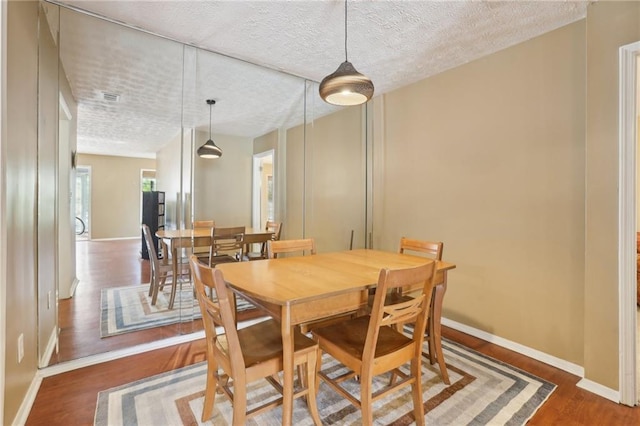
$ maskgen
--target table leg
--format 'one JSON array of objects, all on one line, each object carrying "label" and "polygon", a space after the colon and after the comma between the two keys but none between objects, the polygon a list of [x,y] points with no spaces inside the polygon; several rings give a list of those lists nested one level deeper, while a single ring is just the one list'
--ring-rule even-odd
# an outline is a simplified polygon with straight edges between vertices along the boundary
[{"label": "table leg", "polygon": [[281,328],[283,343],[283,394],[282,417],[282,425],[290,426],[292,422],[294,379],[294,338],[293,330],[291,325],[290,312],[289,306],[282,306],[281,324]]},{"label": "table leg", "polygon": [[443,301],[447,286],[446,277],[446,271],[445,273],[444,280],[434,288],[433,297],[429,322],[429,352],[431,362],[432,364],[434,355],[439,365],[443,380],[445,384],[450,385],[450,380],[442,352],[441,337],[441,318]]}]

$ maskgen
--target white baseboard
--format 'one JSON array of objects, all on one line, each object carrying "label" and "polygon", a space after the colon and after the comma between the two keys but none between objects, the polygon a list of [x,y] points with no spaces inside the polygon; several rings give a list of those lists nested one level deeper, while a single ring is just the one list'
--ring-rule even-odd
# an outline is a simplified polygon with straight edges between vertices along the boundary
[{"label": "white baseboard", "polygon": [[[100,239],[93,238],[85,241],[111,241],[130,240],[141,239],[141,236],[136,236],[134,237],[126,237],[106,238],[98,238]],[[83,240],[78,240],[81,241]]]},{"label": "white baseboard", "polygon": [[42,357],[40,360],[40,368],[46,367],[50,362],[52,356],[57,346],[58,340],[58,331],[56,326],[52,331],[46,347]]},{"label": "white baseboard", "polygon": [[192,341],[204,338],[204,331],[200,331],[183,335],[122,349],[94,355],[88,356],[74,360],[53,365],[40,370],[38,373],[41,378],[48,377],[77,369],[114,360],[137,354]]},{"label": "white baseboard", "polygon": [[576,384],[576,386],[586,390],[602,397],[610,400],[616,403],[620,403],[620,392],[617,391],[587,379],[583,378]]},{"label": "white baseboard", "polygon": [[77,277],[74,277],[73,283],[72,284],[70,288],[70,297],[74,297],[73,296],[80,282]]},{"label": "white baseboard", "polygon": [[581,366],[556,357],[520,344],[489,333],[443,317],[442,324],[446,326],[489,342],[521,354],[531,358],[568,372],[579,377],[584,377],[584,368]]},{"label": "white baseboard", "polygon": [[12,423],[12,426],[25,425],[36,397],[42,381],[42,377],[37,373],[36,373],[19,408],[15,418]]},{"label": "white baseboard", "polygon": [[575,375],[582,379],[576,384],[579,387],[616,403],[620,402],[620,392],[584,378],[584,367],[517,343],[486,332],[446,318],[442,318],[442,324],[446,326],[508,349]]}]

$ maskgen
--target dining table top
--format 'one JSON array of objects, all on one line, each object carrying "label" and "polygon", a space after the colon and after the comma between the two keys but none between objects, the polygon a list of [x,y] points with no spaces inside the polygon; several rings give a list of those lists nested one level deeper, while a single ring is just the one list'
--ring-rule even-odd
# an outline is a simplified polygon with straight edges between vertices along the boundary
[{"label": "dining table top", "polygon": [[[230,263],[217,266],[223,273],[226,282],[233,288],[239,290],[244,294],[249,295],[269,303],[282,306],[303,303],[327,297],[328,294],[337,295],[376,287],[381,268],[395,269],[421,265],[434,260],[424,257],[370,249],[351,250],[304,256],[288,257],[247,262]],[[455,264],[442,261],[435,261],[438,275],[455,268]]]}]

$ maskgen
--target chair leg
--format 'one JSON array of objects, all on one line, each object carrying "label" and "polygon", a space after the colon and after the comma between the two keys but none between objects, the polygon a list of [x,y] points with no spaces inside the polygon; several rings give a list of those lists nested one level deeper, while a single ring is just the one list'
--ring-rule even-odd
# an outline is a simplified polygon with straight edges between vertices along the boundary
[{"label": "chair leg", "polygon": [[233,417],[232,424],[235,426],[244,426],[246,419],[247,402],[246,397],[246,384],[244,376],[240,378],[236,377],[233,383],[234,390],[233,395],[233,400],[232,404],[233,408]]},{"label": "chair leg", "polygon": [[360,401],[362,417],[362,425],[369,426],[373,424],[373,411],[372,388],[372,377],[368,374],[360,376],[360,384],[361,392]]},{"label": "chair leg", "polygon": [[421,426],[425,426],[424,413],[424,408],[422,398],[421,371],[421,356],[416,358],[412,359],[411,364],[412,375],[415,379],[412,385],[412,393],[414,409],[414,413],[416,425]]},{"label": "chair leg", "polygon": [[316,352],[316,364],[315,373],[314,375],[316,379],[315,382],[315,390],[316,394],[318,393],[321,380],[320,379],[319,372],[321,371],[322,361],[322,351],[318,346],[318,350]]},{"label": "chair leg", "polygon": [[153,267],[151,267],[150,274],[150,286],[148,294],[149,298],[150,297],[153,295],[155,279]]},{"label": "chair leg", "polygon": [[151,305],[155,305],[157,301],[157,299],[159,292],[163,287],[166,281],[167,277],[168,276],[164,275],[160,277],[156,275],[154,278],[153,291],[152,296]]},{"label": "chair leg", "polygon": [[218,385],[217,374],[217,364],[214,360],[208,362],[207,374],[207,378],[205,392],[205,396],[202,415],[201,420],[203,423],[210,419],[212,415],[214,407],[215,401],[216,390]]},{"label": "chair leg", "polygon": [[176,295],[177,289],[179,282],[178,277],[173,275],[172,280],[173,280],[170,298],[169,302],[168,307],[169,310],[173,309]]}]

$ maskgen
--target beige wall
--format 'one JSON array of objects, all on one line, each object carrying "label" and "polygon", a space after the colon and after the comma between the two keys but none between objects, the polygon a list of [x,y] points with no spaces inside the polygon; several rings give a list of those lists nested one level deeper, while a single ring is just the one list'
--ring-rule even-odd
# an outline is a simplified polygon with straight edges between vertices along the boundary
[{"label": "beige wall", "polygon": [[382,157],[381,169],[376,169],[378,187],[374,187],[374,248],[397,250],[400,236],[444,241],[444,259],[456,263],[457,267],[450,275],[450,283],[444,306],[445,317],[577,364],[583,363],[584,186],[585,22],[581,21],[375,99],[375,112],[374,157]]},{"label": "beige wall", "polygon": [[156,160],[148,159],[81,154],[78,160],[78,166],[91,166],[91,189],[90,234],[92,239],[130,238],[140,236],[141,204],[141,181],[140,174],[142,169],[156,169]]},{"label": "beige wall", "polygon": [[[215,220],[217,226],[251,225],[251,186],[253,141],[248,138],[214,134],[213,138],[215,142],[224,152],[220,159],[203,159],[195,156],[193,182],[191,182],[191,131],[186,131],[183,145],[179,135],[157,153],[157,178],[158,190],[166,192],[168,222],[166,227],[175,229],[181,226],[190,226],[191,206],[191,189],[193,185],[193,208],[195,220]],[[195,149],[205,143],[208,138],[208,133],[196,131],[193,145]],[[177,224],[178,208],[184,204],[183,213],[186,220],[185,225]],[[180,192],[185,202],[180,202]],[[179,159],[182,158],[182,167]]]},{"label": "beige wall", "polygon": [[[189,205],[190,202],[182,203],[182,194],[185,193],[188,201],[191,192],[190,173],[189,165],[191,161],[191,151],[189,142],[185,142],[183,147],[182,137],[179,133],[167,143],[156,155],[157,166],[156,173],[156,190],[165,192],[165,225],[167,229],[178,229],[179,213],[182,219],[189,216],[184,210],[178,211],[179,206]],[[185,141],[190,141],[190,131],[185,131]]]},{"label": "beige wall", "polygon": [[618,115],[618,47],[640,40],[640,2],[627,2],[607,1],[590,4],[587,17],[587,73],[586,172],[586,199],[585,302],[584,309],[585,351],[584,362],[586,378],[614,389],[619,389],[619,349],[618,268]]},{"label": "beige wall", "polygon": [[[196,220],[215,220],[217,226],[251,226],[251,203],[253,142],[251,138],[214,134],[213,139],[223,152],[222,158],[214,159],[204,159],[196,156],[194,166],[194,216]],[[205,143],[208,138],[208,134],[197,132],[195,146],[198,147]]]},{"label": "beige wall", "polygon": [[[11,249],[2,251],[6,254],[6,271],[2,271],[6,276],[6,320],[4,412],[3,424],[11,424],[37,371],[37,333],[36,252],[35,247],[36,231],[37,101],[37,65],[38,57],[37,22],[38,6],[36,2],[11,2],[7,6],[7,107],[7,140],[2,142],[5,150],[6,184],[1,195],[5,197],[7,240],[11,242]],[[17,340],[20,333],[24,334],[25,357],[21,363],[17,363]]]}]

